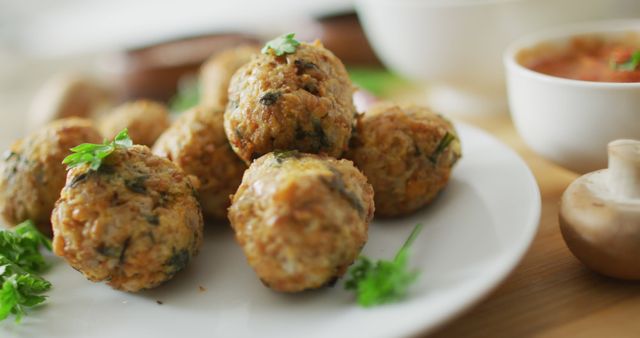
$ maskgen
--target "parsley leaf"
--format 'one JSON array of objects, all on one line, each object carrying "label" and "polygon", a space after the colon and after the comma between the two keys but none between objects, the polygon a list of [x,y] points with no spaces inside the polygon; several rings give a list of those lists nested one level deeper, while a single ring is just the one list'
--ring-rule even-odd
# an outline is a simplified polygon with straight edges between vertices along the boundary
[{"label": "parsley leaf", "polygon": [[82,144],[70,149],[73,153],[65,158],[62,163],[68,165],[68,168],[72,168],[86,163],[90,165],[90,169],[96,171],[100,168],[102,161],[112,153],[117,148],[127,148],[132,147],[133,143],[128,134],[128,130],[125,128],[116,136],[112,142],[105,140],[103,144],[92,144],[88,143]]},{"label": "parsley leaf", "polygon": [[187,78],[183,80],[181,79],[178,84],[178,90],[176,94],[170,100],[169,105],[171,113],[180,113],[185,111],[195,106],[199,103],[200,99],[200,91],[199,84],[197,80],[193,78]]},{"label": "parsley leaf", "polygon": [[31,220],[27,220],[16,227],[15,232],[4,230],[0,232],[0,257],[3,256],[29,272],[40,272],[49,267],[39,251],[41,245],[51,251],[51,241],[39,232]]},{"label": "parsley leaf", "polygon": [[290,33],[278,37],[272,40],[267,42],[261,51],[264,54],[274,53],[277,56],[281,56],[285,54],[290,54],[295,53],[296,49],[301,43],[294,38],[295,33]]},{"label": "parsley leaf", "polygon": [[51,288],[51,283],[34,274],[45,270],[48,266],[39,250],[42,245],[51,251],[51,243],[49,239],[40,233],[31,221],[25,221],[16,227],[15,231],[0,230],[0,321],[6,319],[9,315],[14,314],[18,323],[25,313],[25,307],[31,307],[44,302],[46,298],[42,294]]},{"label": "parsley leaf", "polygon": [[640,64],[640,50],[636,50],[627,61],[622,63],[618,63],[614,60],[610,60],[610,67],[615,70],[622,71],[633,71],[637,69],[637,68]]},{"label": "parsley leaf", "polygon": [[4,256],[0,254],[0,321],[5,319],[11,314],[16,315],[16,322],[19,322],[25,313],[25,307],[31,307],[43,303],[46,298],[41,294],[51,289],[51,283],[36,275],[28,272],[9,260]]},{"label": "parsley leaf", "polygon": [[353,67],[349,66],[347,70],[352,81],[355,85],[369,92],[378,97],[390,97],[395,93],[405,89],[411,89],[412,83],[408,80],[403,78],[396,74],[384,69],[361,67]]},{"label": "parsley leaf", "polygon": [[381,260],[375,263],[366,257],[361,256],[356,263],[349,271],[349,278],[345,284],[345,289],[355,291],[358,303],[364,307],[368,307],[393,302],[401,299],[405,297],[409,287],[418,278],[418,272],[408,270],[409,249],[424,225],[419,224],[414,227],[412,232],[392,261]]}]

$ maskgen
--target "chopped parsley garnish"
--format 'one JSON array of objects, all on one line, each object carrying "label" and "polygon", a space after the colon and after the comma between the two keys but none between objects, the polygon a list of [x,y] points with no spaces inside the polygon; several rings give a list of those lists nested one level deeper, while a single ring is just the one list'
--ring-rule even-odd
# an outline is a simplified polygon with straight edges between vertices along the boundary
[{"label": "chopped parsley garnish", "polygon": [[296,150],[274,150],[273,153],[274,158],[275,158],[278,163],[282,163],[285,160],[292,157],[297,157],[300,153]]},{"label": "chopped parsley garnish", "polygon": [[409,286],[414,283],[418,276],[418,271],[408,271],[409,249],[424,225],[421,224],[416,225],[411,233],[392,261],[380,260],[374,263],[366,257],[361,256],[354,265],[349,269],[349,278],[345,284],[345,289],[355,291],[358,303],[364,307],[369,307],[397,301],[402,299],[406,296]]},{"label": "chopped parsley garnish", "polygon": [[268,54],[272,53],[277,56],[281,56],[285,54],[290,54],[295,53],[296,49],[301,43],[294,38],[295,33],[290,33],[278,37],[272,40],[267,42],[261,51],[264,54]]},{"label": "chopped parsley garnish", "polygon": [[189,252],[186,248],[178,251],[174,247],[172,256],[167,260],[165,264],[171,269],[171,273],[174,274],[182,270],[187,266],[189,262],[191,257]]},{"label": "chopped parsley garnish", "polygon": [[456,138],[455,134],[449,133],[448,130],[438,144],[434,152],[430,155],[429,159],[432,163],[436,163],[438,158],[444,151]]},{"label": "chopped parsley garnish", "polygon": [[269,106],[275,104],[278,100],[281,95],[282,94],[278,91],[272,91],[264,94],[259,100],[260,103],[266,106]]},{"label": "chopped parsley garnish", "polygon": [[636,50],[630,57],[626,62],[620,63],[619,63],[612,59],[610,62],[610,67],[615,70],[622,71],[633,71],[637,69],[637,68],[640,64],[640,50]]},{"label": "chopped parsley garnish", "polygon": [[200,91],[199,84],[197,80],[193,78],[189,78],[180,81],[178,85],[178,90],[175,96],[170,99],[169,106],[171,113],[180,113],[189,109],[199,104],[200,98]]},{"label": "chopped parsley garnish", "polygon": [[96,171],[100,168],[104,159],[114,152],[116,148],[127,148],[132,147],[133,143],[128,134],[128,130],[125,128],[110,142],[106,139],[103,144],[93,144],[87,143],[79,145],[71,149],[73,153],[65,158],[62,163],[68,165],[68,168],[72,168],[86,163],[90,165],[90,169]]},{"label": "chopped parsley garnish", "polygon": [[16,227],[14,232],[7,230],[0,230],[0,321],[5,319],[12,314],[16,316],[16,322],[20,321],[25,312],[25,308],[35,306],[44,302],[47,298],[41,294],[51,289],[51,283],[35,274],[45,270],[48,266],[39,250],[41,246],[51,250],[51,243],[49,239],[40,233],[31,221],[25,221]]}]

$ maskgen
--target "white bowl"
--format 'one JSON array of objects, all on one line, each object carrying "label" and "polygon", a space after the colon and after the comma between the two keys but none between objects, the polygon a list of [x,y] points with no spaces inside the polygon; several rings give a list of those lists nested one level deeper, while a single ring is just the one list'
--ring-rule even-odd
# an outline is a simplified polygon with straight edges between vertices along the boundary
[{"label": "white bowl", "polygon": [[504,74],[501,61],[504,50],[511,41],[522,35],[552,25],[603,18],[632,15],[630,12],[620,13],[621,6],[638,0],[357,0],[356,8],[366,34],[376,53],[387,67],[408,78],[454,86],[466,91],[490,95],[504,95]]},{"label": "white bowl", "polygon": [[566,46],[575,36],[592,35],[613,38],[620,37],[627,32],[636,32],[640,35],[640,20],[591,23],[560,27],[521,38],[513,43],[504,54],[510,111],[517,130],[528,145],[535,151],[547,158],[569,169],[582,173],[607,167],[607,143],[618,138],[640,139],[640,83],[615,83],[580,81],[546,75],[529,69],[519,63],[518,57],[523,50],[542,44],[561,47]]}]

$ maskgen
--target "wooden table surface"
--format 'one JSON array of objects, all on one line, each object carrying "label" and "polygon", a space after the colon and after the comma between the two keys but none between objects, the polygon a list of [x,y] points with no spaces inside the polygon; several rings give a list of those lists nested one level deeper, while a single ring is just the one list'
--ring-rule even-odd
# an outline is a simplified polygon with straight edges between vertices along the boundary
[{"label": "wooden table surface", "polygon": [[433,338],[468,337],[640,337],[640,283],[618,281],[598,275],[588,270],[570,253],[561,236],[557,218],[560,198],[564,190],[578,175],[554,165],[531,151],[518,136],[508,115],[459,119],[477,126],[489,132],[517,151],[527,163],[535,176],[541,192],[542,204],[541,218],[538,232],[531,246],[521,262],[506,280],[483,301],[462,315],[427,337]]}]

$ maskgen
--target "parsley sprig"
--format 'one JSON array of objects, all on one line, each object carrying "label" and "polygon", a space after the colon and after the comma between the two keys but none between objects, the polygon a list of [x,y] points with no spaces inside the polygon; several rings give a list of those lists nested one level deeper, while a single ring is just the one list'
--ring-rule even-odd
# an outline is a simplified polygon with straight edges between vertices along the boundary
[{"label": "parsley sprig", "polygon": [[95,144],[87,143],[79,145],[71,149],[73,153],[65,158],[62,163],[67,165],[69,169],[86,163],[90,164],[90,169],[96,171],[99,169],[104,159],[114,152],[116,148],[127,148],[132,147],[133,143],[128,134],[128,131],[125,127],[110,143],[107,139],[101,144]]},{"label": "parsley sprig", "polygon": [[51,288],[51,283],[36,274],[45,270],[48,266],[39,250],[41,246],[51,250],[51,243],[49,239],[40,233],[31,221],[25,221],[16,227],[15,231],[0,230],[0,321],[5,319],[13,313],[16,317],[16,322],[20,321],[25,312],[25,308],[35,306],[44,302],[47,298],[42,294]]},{"label": "parsley sprig", "polygon": [[14,232],[4,230],[0,231],[0,254],[29,272],[37,272],[42,271],[48,267],[39,251],[40,245],[51,251],[51,241],[39,232],[32,221],[28,220],[17,226]]},{"label": "parsley sprig", "polygon": [[278,37],[274,39],[267,42],[261,51],[264,54],[274,53],[277,56],[281,56],[285,54],[290,54],[295,53],[296,49],[301,43],[295,39],[295,33],[290,33]]},{"label": "parsley sprig", "polygon": [[622,63],[618,63],[614,60],[610,60],[610,67],[615,70],[622,71],[633,71],[637,69],[640,64],[640,50],[636,50],[627,61]]},{"label": "parsley sprig", "polygon": [[409,271],[408,266],[409,250],[422,228],[422,224],[416,225],[411,233],[392,261],[380,260],[374,263],[366,257],[361,256],[349,271],[349,278],[345,284],[345,288],[356,293],[358,303],[364,307],[368,307],[398,301],[406,296],[409,286],[418,278],[418,271]]}]

